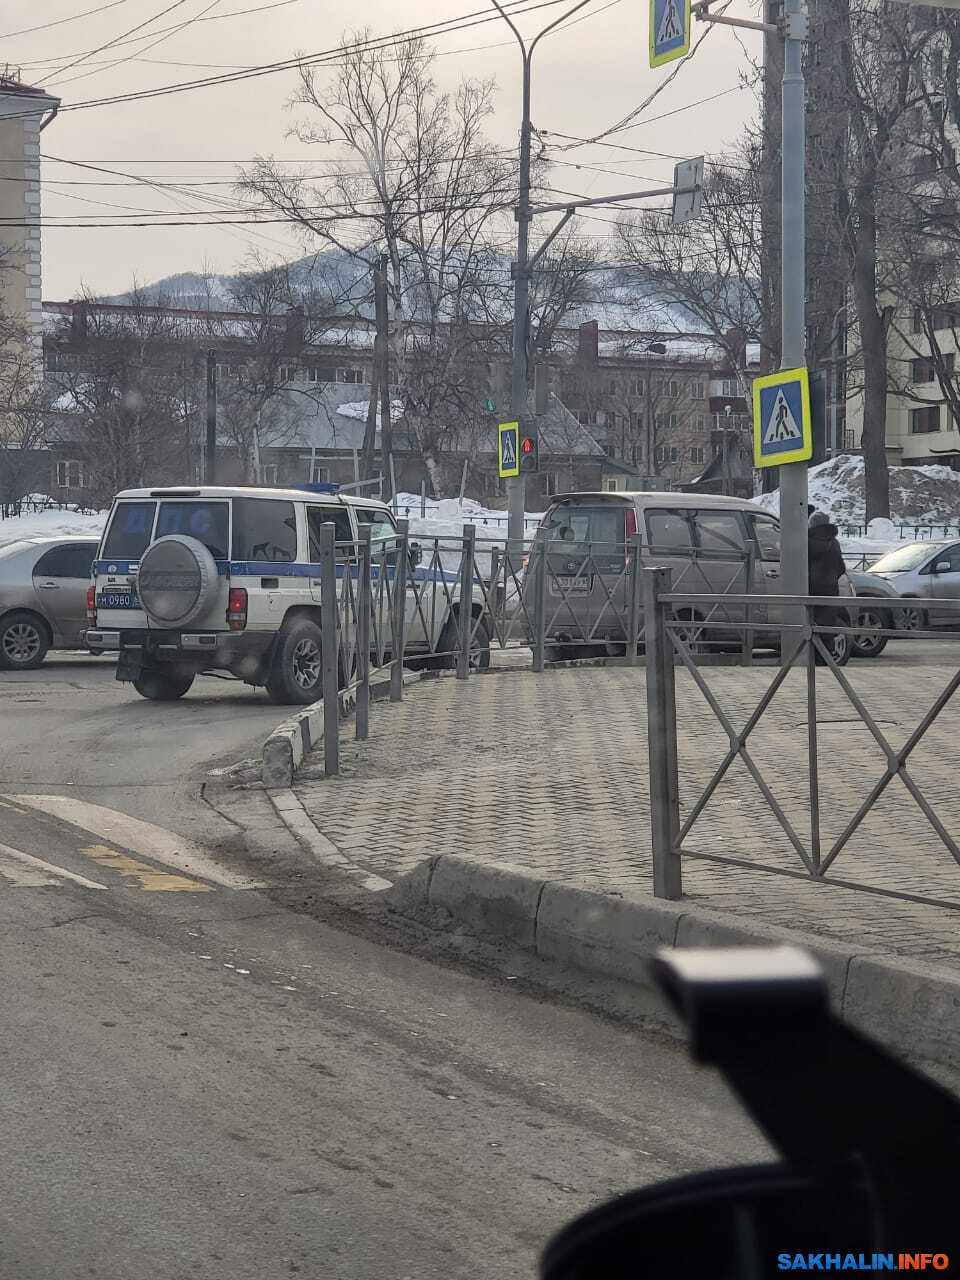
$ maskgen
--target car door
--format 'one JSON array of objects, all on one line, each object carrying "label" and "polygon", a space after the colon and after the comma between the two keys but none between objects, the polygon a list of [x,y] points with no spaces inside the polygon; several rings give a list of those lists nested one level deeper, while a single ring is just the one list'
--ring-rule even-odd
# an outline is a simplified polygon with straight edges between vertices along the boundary
[{"label": "car door", "polygon": [[[693,518],[698,563],[697,586],[692,589],[702,589],[713,595],[744,594],[747,588],[748,557],[745,525],[742,520],[742,513],[736,510],[723,510],[706,508],[695,512]],[[738,622],[746,616],[745,606],[714,602],[705,604],[703,612],[717,622]]]},{"label": "car door", "polygon": [[[777,595],[782,593],[781,568],[781,534],[778,521],[772,516],[749,513],[746,518],[752,531],[758,557],[754,567],[753,594]],[[774,626],[783,623],[783,610],[781,606],[764,605],[757,611],[756,622],[767,621]]]},{"label": "car door", "polygon": [[942,609],[931,610],[929,616],[930,624],[935,627],[956,626],[960,618],[960,542],[949,547],[938,550],[929,563],[921,571],[919,576],[923,582],[922,595],[928,598],[957,600],[957,611]]},{"label": "car door", "polygon": [[67,643],[79,643],[80,632],[86,628],[86,599],[91,580],[92,567],[97,548],[97,542],[71,542],[49,547],[34,564],[32,576],[34,588],[41,608],[62,640]]}]

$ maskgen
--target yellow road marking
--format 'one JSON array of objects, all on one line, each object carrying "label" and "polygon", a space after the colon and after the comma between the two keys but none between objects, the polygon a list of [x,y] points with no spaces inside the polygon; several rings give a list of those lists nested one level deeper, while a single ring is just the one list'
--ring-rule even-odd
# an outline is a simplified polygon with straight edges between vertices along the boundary
[{"label": "yellow road marking", "polygon": [[147,891],[161,891],[208,892],[213,887],[181,875],[159,870],[104,845],[98,844],[82,848],[80,852],[89,857],[100,865],[118,871],[123,875],[138,880],[142,888]]}]

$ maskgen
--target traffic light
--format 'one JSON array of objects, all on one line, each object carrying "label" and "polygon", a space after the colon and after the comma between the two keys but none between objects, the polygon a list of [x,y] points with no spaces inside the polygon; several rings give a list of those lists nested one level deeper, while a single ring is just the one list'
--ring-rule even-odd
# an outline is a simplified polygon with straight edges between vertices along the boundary
[{"label": "traffic light", "polygon": [[539,467],[539,436],[537,431],[526,427],[520,439],[520,472],[538,471]]}]

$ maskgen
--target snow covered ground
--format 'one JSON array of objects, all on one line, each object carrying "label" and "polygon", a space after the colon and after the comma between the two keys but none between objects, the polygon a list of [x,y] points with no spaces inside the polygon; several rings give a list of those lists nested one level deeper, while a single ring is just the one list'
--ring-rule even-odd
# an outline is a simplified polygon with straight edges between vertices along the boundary
[{"label": "snow covered ground", "polygon": [[83,514],[64,510],[49,509],[36,512],[29,512],[19,516],[0,520],[0,544],[28,537],[77,534],[93,536],[101,534],[108,513]]},{"label": "snow covered ground", "polygon": [[[952,526],[951,534],[960,521],[960,474],[947,467],[932,465],[928,466],[890,468],[890,494],[892,519],[895,525]],[[816,508],[825,512],[837,523],[863,524],[865,520],[864,458],[854,455],[842,455],[809,470],[809,500]],[[757,497],[758,503],[774,513],[779,512],[779,491]],[[886,526],[878,536],[890,535],[896,540],[901,536],[900,530]],[[942,531],[938,530],[925,536],[942,536]]]}]

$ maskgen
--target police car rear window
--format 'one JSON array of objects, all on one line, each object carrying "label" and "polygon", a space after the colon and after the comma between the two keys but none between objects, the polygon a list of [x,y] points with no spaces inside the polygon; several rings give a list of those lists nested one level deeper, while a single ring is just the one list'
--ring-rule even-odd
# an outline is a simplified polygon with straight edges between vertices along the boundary
[{"label": "police car rear window", "polygon": [[109,559],[138,560],[149,543],[157,504],[153,502],[121,502],[115,509],[102,551],[102,558]]},{"label": "police car rear window", "polygon": [[215,559],[228,559],[228,507],[226,502],[200,501],[161,501],[156,531],[156,538],[177,534],[195,538],[204,544]]}]

